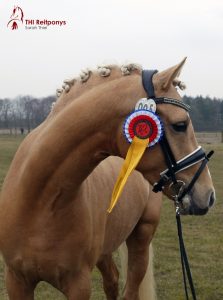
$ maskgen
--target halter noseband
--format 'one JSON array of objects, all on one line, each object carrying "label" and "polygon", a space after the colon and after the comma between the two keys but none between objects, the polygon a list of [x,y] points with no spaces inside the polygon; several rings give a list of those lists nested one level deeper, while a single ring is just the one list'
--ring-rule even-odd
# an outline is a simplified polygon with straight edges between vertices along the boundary
[{"label": "halter noseband", "polygon": [[[192,152],[187,155],[178,161],[176,161],[173,153],[164,132],[162,139],[159,142],[167,165],[167,169],[160,173],[160,178],[158,182],[153,185],[153,191],[157,193],[157,192],[162,191],[167,183],[171,183],[171,186],[174,192],[173,199],[178,202],[181,202],[185,195],[189,193],[202,172],[207,163],[214,152],[210,151],[207,155],[204,151],[200,146]],[[159,71],[156,70],[142,70],[142,80],[143,86],[147,94],[148,98],[152,98],[156,104],[169,104],[177,106],[188,111],[190,110],[190,106],[178,100],[164,97],[160,98],[156,98],[155,95],[154,88],[152,80],[153,75]],[[200,162],[202,162],[199,168],[186,188],[184,189],[185,183],[176,179],[176,174]]]}]

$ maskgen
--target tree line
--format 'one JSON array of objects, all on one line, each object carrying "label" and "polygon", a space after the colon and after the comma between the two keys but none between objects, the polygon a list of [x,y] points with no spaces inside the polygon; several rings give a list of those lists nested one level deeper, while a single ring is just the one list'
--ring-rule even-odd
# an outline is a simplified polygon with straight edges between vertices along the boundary
[{"label": "tree line", "polygon": [[19,132],[23,133],[24,132],[29,132],[43,122],[49,113],[51,109],[52,103],[56,100],[54,96],[50,96],[42,98],[37,98],[30,96],[20,96],[14,99],[4,98],[6,99],[0,99],[0,129],[7,133],[13,133],[17,134]]},{"label": "tree line", "polygon": [[[6,99],[0,99],[0,129],[7,133],[16,134],[18,133],[29,132],[43,122],[51,110],[52,104],[57,99],[53,96],[50,96],[42,98],[37,98],[30,96],[21,96],[14,99],[4,98]],[[197,131],[223,131],[223,100],[221,99],[200,96],[194,97],[184,96],[183,101],[191,106],[190,115],[196,132]]]},{"label": "tree line", "polygon": [[184,96],[184,102],[190,105],[191,107],[190,116],[192,120],[195,131],[223,131],[223,99],[212,98],[208,97],[196,96],[198,97],[192,97]]}]

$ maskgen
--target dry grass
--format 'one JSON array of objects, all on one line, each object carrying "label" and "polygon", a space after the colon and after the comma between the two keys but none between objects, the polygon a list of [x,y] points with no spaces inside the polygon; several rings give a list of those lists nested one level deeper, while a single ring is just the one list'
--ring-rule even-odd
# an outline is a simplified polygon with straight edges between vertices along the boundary
[{"label": "dry grass", "polygon": [[196,135],[196,137],[199,143],[206,144],[211,144],[222,143],[223,141],[223,132],[197,132]]},{"label": "dry grass", "polygon": [[[223,300],[222,274],[223,268],[223,207],[222,203],[223,195],[222,181],[223,175],[223,144],[215,144],[213,145],[204,145],[209,149],[214,148],[215,154],[210,163],[210,168],[216,188],[218,201],[215,206],[207,216],[199,217],[191,217],[187,216],[182,218],[185,242],[187,248],[197,293],[199,300]],[[157,284],[158,300],[177,300],[184,299],[180,261],[178,248],[178,244],[175,220],[174,208],[170,200],[164,199],[161,219],[159,228],[154,239],[155,253],[155,275]],[[15,151],[21,141],[21,137],[0,136],[0,186],[2,182]],[[56,290],[45,283],[40,283],[35,293],[35,299],[42,300],[59,300],[66,299]],[[105,299],[101,286],[101,278],[98,272],[94,269],[93,276],[93,289],[91,300],[100,300]],[[4,285],[3,264],[0,260],[0,300],[7,300]]]}]

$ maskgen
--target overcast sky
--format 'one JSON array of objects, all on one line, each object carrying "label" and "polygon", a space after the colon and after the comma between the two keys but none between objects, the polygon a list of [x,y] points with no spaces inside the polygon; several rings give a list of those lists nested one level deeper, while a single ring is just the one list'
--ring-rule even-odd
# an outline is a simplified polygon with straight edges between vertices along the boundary
[{"label": "overcast sky", "polygon": [[[61,1],[49,0],[0,0],[0,98],[28,94],[36,96],[46,96],[55,93],[56,88],[60,87],[64,79],[78,75],[80,69],[87,67],[94,67],[104,61],[122,63],[126,61],[133,61],[142,64],[144,68],[154,68],[162,70],[178,63],[186,55],[188,59],[180,78],[187,84],[186,95],[208,95],[223,98],[223,0],[217,0],[152,0],[65,0]],[[68,22],[64,27],[52,26],[45,30],[27,30],[24,25],[13,31],[7,27],[14,5],[18,5],[23,9],[24,19],[59,20]]]}]

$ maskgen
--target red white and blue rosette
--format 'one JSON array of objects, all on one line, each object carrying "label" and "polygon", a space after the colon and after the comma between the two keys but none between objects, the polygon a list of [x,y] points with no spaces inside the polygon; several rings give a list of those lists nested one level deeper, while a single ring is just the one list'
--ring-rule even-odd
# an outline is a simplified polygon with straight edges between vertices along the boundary
[{"label": "red white and blue rosette", "polygon": [[132,143],[133,138],[136,136],[141,139],[145,139],[149,138],[149,142],[148,147],[154,146],[157,142],[158,143],[163,133],[163,126],[160,119],[159,118],[155,113],[149,110],[136,110],[130,114],[127,118],[125,122],[123,127],[124,133],[125,136],[130,143]]}]

